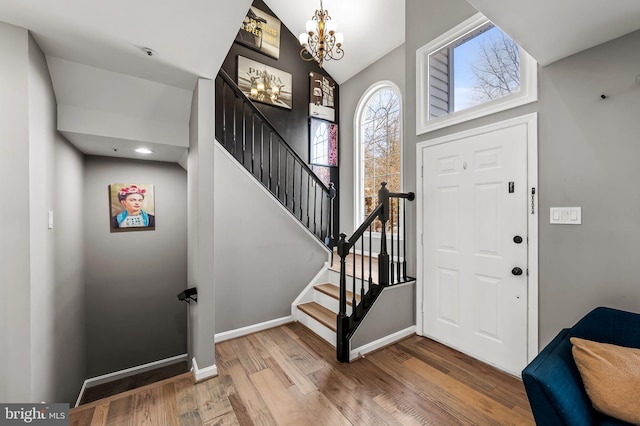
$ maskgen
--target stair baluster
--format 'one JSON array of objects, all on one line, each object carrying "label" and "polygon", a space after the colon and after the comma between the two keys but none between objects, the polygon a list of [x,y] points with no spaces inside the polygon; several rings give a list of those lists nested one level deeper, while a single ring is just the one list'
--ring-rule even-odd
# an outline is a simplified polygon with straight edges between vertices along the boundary
[{"label": "stair baluster", "polygon": [[[406,275],[406,232],[404,236],[405,241],[403,257],[404,269],[404,275],[400,276],[400,237],[399,232],[401,228],[406,230],[406,215],[403,215],[403,223],[400,225],[399,198],[411,201],[415,199],[415,193],[390,193],[386,186],[384,181],[378,193],[378,203],[376,207],[348,240],[345,233],[340,233],[340,239],[337,244],[337,253],[340,258],[340,291],[339,312],[337,318],[337,359],[341,362],[349,362],[349,340],[382,290],[388,286],[414,280]],[[395,254],[393,237],[394,221],[391,218],[391,259],[398,258],[397,267],[390,263],[390,257],[387,251],[386,225],[390,218],[392,198],[398,199],[395,226],[398,231]],[[378,254],[378,277],[375,283],[372,278],[372,239],[373,235],[372,229],[377,220],[381,225],[380,250]],[[346,315],[347,296],[346,281],[346,257],[353,255],[353,279],[352,312],[350,316]],[[361,273],[360,303],[356,299],[356,266],[357,262],[355,248],[359,239],[362,257],[360,267]],[[364,290],[364,234],[368,231],[369,240],[369,267],[368,290]]]},{"label": "stair baluster", "polygon": [[[310,167],[284,140],[269,121],[228,75],[221,70],[216,79],[216,111],[215,124],[216,138],[228,152],[272,194],[293,216],[297,218],[321,241],[331,249],[337,240],[334,236],[335,195],[335,186],[327,187],[315,174]],[[256,143],[259,139],[260,147],[260,164],[259,171],[256,163]],[[300,170],[300,179],[297,187],[296,180],[298,166]]]}]

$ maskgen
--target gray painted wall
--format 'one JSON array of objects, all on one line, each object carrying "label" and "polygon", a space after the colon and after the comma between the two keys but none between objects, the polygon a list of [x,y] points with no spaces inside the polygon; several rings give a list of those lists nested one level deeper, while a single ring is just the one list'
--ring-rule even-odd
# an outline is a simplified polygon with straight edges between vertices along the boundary
[{"label": "gray painted wall", "polygon": [[0,81],[0,148],[0,179],[6,185],[11,184],[12,192],[5,194],[4,202],[0,203],[0,294],[0,339],[3,343],[0,352],[0,401],[6,402],[31,401],[30,324],[30,254],[29,175],[28,68],[28,32],[24,29],[0,22],[0,62],[2,66],[2,77]]},{"label": "gray painted wall", "polygon": [[[635,261],[640,250],[640,170],[636,164],[640,154],[639,134],[640,88],[634,81],[640,70],[640,31],[578,54],[543,68],[540,74],[539,132],[540,240],[540,340],[544,345],[562,328],[573,324],[584,314],[596,306],[603,305],[640,312],[640,281]],[[549,206],[582,206],[582,226],[549,225]],[[609,97],[605,101],[600,98],[601,93]]]},{"label": "gray painted wall", "polygon": [[[561,328],[570,326],[593,307],[604,305],[640,312],[640,293],[633,259],[640,240],[640,203],[636,182],[638,174],[635,162],[640,150],[637,140],[640,129],[637,113],[640,109],[640,88],[633,82],[640,69],[640,33],[634,33],[539,69],[539,102],[415,137],[416,67],[414,51],[475,13],[474,9],[463,0],[452,0],[445,3],[435,0],[406,0],[406,107],[405,167],[406,188],[415,183],[415,143],[490,123],[538,111],[539,129],[538,153],[539,171],[539,345],[543,348]],[[583,224],[579,226],[549,225],[549,208],[553,206],[583,206]],[[439,20],[426,27],[422,18],[426,14],[439,16]],[[602,92],[609,97],[605,100],[599,99]],[[415,251],[415,239],[409,246]]]},{"label": "gray painted wall", "polygon": [[271,194],[266,192],[231,159],[226,156],[223,148],[216,144],[215,161],[215,282],[215,315],[216,333],[227,331],[291,315],[291,304],[294,300],[328,260],[328,251],[313,237],[298,224],[297,220],[287,214]]},{"label": "gray painted wall", "polygon": [[[340,131],[340,176],[341,188],[339,192],[340,202],[340,231],[350,236],[360,223],[354,224],[354,168],[350,165],[354,164],[354,123],[356,109],[361,98],[373,85],[383,80],[391,81],[397,85],[401,92],[402,100],[403,120],[406,121],[405,83],[405,74],[403,65],[405,61],[405,49],[403,44],[352,78],[343,83],[340,87],[341,94],[340,103],[340,120],[342,124]],[[413,107],[408,110],[413,112]]]},{"label": "gray painted wall", "polygon": [[[83,195],[84,217],[84,240],[86,263],[87,373],[89,377],[108,373],[186,353],[186,305],[176,299],[176,295],[186,288],[187,266],[187,174],[178,164],[89,156],[85,160],[85,187]],[[156,230],[110,233],[108,187],[112,183],[149,183],[155,185]]]},{"label": "gray painted wall", "polygon": [[188,160],[188,194],[189,214],[188,237],[188,287],[198,287],[198,303],[190,305],[189,356],[195,359],[199,369],[215,366],[214,334],[215,320],[214,310],[215,302],[214,273],[218,260],[214,258],[214,121],[215,113],[213,80],[199,79],[193,93],[190,123],[190,146]]},{"label": "gray painted wall", "polygon": [[[0,339],[3,343],[0,353],[0,402],[74,401],[82,384],[85,370],[84,351],[84,318],[82,227],[77,225],[82,219],[82,198],[68,189],[82,188],[83,167],[82,156],[62,137],[55,131],[56,115],[55,100],[44,55],[26,30],[0,23],[0,61],[3,65],[0,83],[0,141],[0,176],[5,184],[11,187],[0,207],[0,293]],[[54,228],[49,230],[46,222],[49,210],[54,212]]]},{"label": "gray painted wall", "polygon": [[[29,160],[31,271],[31,328],[32,398],[37,401],[73,401],[78,395],[85,373],[85,360],[84,281],[82,227],[77,225],[82,221],[83,198],[71,195],[69,188],[82,188],[83,158],[56,130],[56,101],[45,58],[34,39],[30,35],[29,40]],[[48,229],[48,210],[54,213],[54,225],[52,229]]]},{"label": "gray painted wall", "polygon": [[374,304],[363,322],[354,334],[351,340],[351,350],[355,349],[408,328],[415,325],[415,281],[410,283],[384,288],[382,292]]}]

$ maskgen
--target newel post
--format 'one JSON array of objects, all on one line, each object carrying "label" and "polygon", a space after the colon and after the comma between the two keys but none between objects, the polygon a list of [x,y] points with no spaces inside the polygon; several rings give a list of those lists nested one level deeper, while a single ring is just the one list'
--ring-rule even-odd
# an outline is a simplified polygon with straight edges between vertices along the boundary
[{"label": "newel post", "polygon": [[346,240],[346,234],[340,233],[340,238],[337,244],[337,252],[340,258],[340,289],[339,312],[337,316],[337,343],[336,341],[337,357],[338,361],[343,362],[349,362],[349,347],[348,343],[349,323],[349,318],[346,314],[347,299],[346,280],[346,258],[349,252],[349,246]]},{"label": "newel post", "polygon": [[389,201],[389,192],[386,182],[382,182],[380,190],[378,192],[378,203],[382,205],[382,209],[379,218],[382,225],[381,234],[381,246],[378,258],[378,284],[385,286],[389,285],[389,255],[387,251],[387,247],[386,224],[389,219],[390,206]]}]

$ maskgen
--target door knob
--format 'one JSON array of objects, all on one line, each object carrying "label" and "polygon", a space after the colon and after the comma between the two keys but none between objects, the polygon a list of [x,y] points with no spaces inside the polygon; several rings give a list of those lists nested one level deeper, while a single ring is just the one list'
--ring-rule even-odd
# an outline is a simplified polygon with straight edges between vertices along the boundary
[{"label": "door knob", "polygon": [[514,243],[519,244],[523,242],[523,238],[521,236],[517,235],[513,237],[513,239]]},{"label": "door knob", "polygon": [[511,272],[512,272],[513,275],[517,276],[522,275],[523,272],[521,268],[517,267],[514,267]]}]

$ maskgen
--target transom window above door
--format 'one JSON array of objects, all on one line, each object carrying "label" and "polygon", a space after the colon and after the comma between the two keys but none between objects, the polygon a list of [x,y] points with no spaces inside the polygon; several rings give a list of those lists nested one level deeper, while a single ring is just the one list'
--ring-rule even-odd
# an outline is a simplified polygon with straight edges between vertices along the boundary
[{"label": "transom window above door", "polygon": [[430,43],[417,50],[417,134],[423,133],[476,118],[537,100],[537,63],[518,44],[481,14],[477,14]]}]

